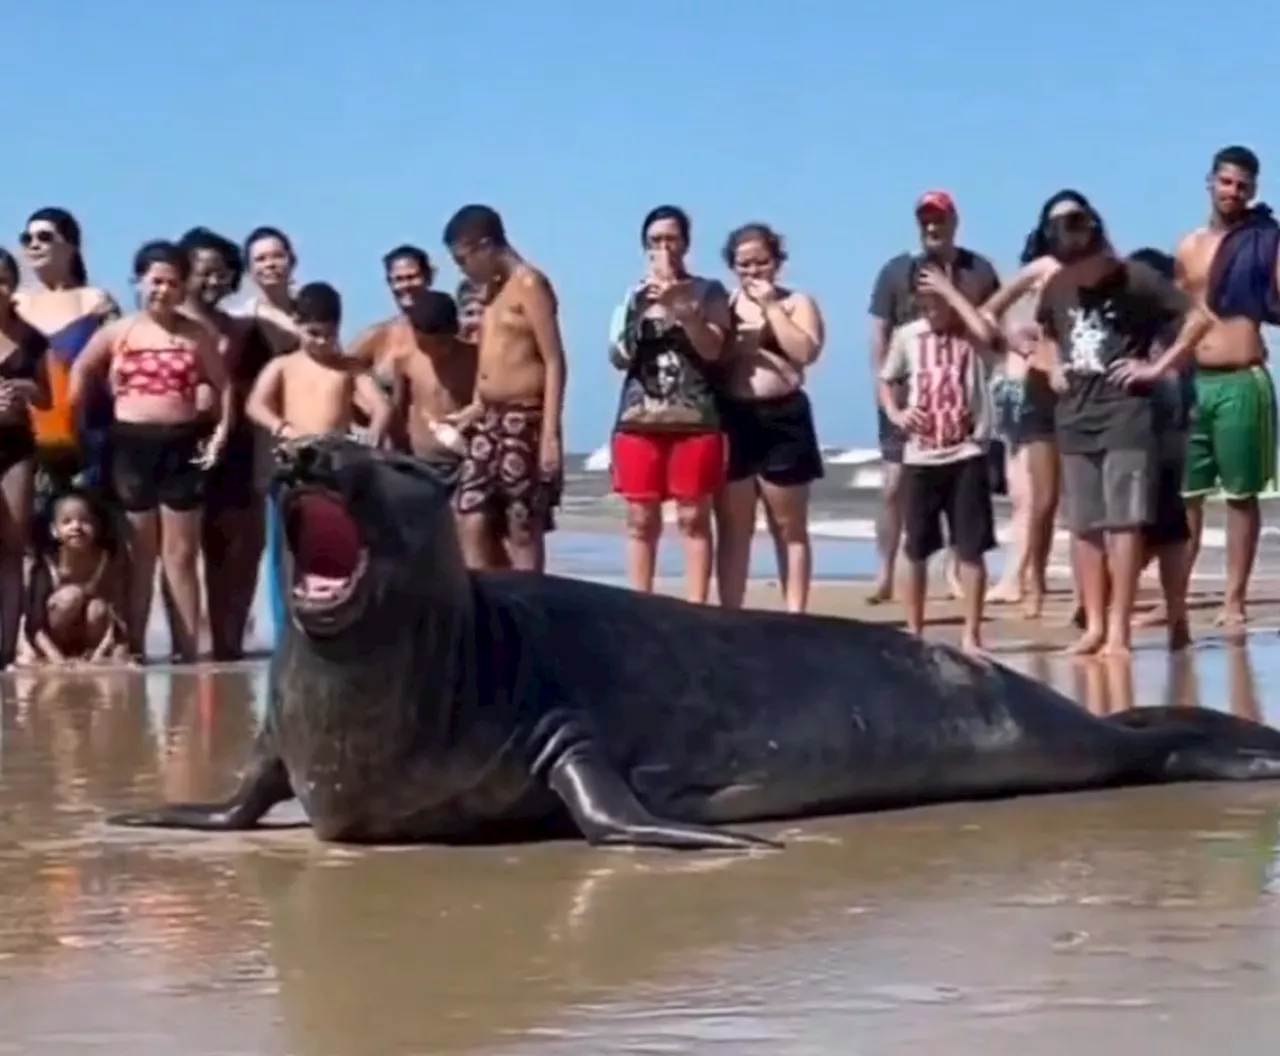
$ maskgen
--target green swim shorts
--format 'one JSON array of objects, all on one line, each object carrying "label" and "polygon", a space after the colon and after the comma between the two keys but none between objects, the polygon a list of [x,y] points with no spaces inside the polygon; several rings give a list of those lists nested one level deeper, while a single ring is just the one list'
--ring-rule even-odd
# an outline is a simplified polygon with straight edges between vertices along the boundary
[{"label": "green swim shorts", "polygon": [[1195,400],[1189,431],[1184,496],[1197,499],[1220,489],[1226,498],[1253,498],[1270,487],[1276,477],[1277,414],[1276,393],[1268,370],[1263,365],[1244,369],[1218,370],[1197,367],[1194,378]]}]

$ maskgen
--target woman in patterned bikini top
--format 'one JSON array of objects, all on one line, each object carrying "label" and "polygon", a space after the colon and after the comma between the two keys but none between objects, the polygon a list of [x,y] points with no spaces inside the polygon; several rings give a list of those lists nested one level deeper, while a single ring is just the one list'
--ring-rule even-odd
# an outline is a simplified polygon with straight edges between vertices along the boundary
[{"label": "woman in patterned bikini top", "polygon": [[[74,408],[103,373],[109,378],[113,404],[110,463],[111,488],[127,516],[133,566],[130,603],[126,617],[130,651],[140,660],[150,611],[156,561],[160,558],[173,603],[170,613],[174,651],[181,661],[195,661],[201,599],[197,572],[206,471],[217,461],[227,440],[234,411],[234,399],[213,329],[181,312],[190,268],[189,255],[171,242],[145,244],[135,257],[134,272],[140,295],[141,311],[98,330],[76,361],[69,378],[69,400]],[[221,410],[211,437],[199,412],[197,389],[206,383],[216,394]]]}]

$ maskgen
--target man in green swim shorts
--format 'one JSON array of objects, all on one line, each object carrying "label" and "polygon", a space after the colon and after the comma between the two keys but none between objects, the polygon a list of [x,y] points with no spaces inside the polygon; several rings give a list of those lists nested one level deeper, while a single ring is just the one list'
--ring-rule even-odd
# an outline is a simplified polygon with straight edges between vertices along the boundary
[{"label": "man in green swim shorts", "polygon": [[1188,443],[1185,488],[1192,545],[1189,573],[1199,549],[1205,496],[1220,491],[1227,503],[1227,571],[1223,607],[1216,621],[1219,626],[1241,628],[1246,621],[1247,593],[1261,527],[1258,496],[1275,483],[1277,404],[1260,325],[1274,321],[1280,305],[1276,260],[1280,231],[1268,211],[1252,208],[1259,170],[1258,158],[1248,147],[1226,147],[1215,155],[1208,182],[1211,211],[1209,223],[1182,238],[1176,256],[1180,285],[1211,312],[1214,324],[1196,350],[1195,397]]}]

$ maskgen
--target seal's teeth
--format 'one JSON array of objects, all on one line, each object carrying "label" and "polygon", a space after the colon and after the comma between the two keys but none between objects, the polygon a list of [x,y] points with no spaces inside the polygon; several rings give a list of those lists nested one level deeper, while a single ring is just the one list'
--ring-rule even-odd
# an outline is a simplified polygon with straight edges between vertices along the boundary
[{"label": "seal's teeth", "polygon": [[346,577],[329,577],[312,574],[306,574],[299,583],[295,585],[293,590],[294,596],[303,599],[315,601],[320,601],[333,599],[349,586],[350,580]]}]

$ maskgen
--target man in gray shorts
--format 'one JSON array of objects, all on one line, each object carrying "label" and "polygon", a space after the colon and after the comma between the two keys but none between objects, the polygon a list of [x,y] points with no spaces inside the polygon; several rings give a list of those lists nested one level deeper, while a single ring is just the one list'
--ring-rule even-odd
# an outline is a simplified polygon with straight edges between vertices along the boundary
[{"label": "man in gray shorts", "polygon": [[[1124,655],[1130,652],[1133,608],[1147,537],[1157,523],[1161,497],[1162,457],[1153,405],[1154,385],[1187,358],[1209,322],[1176,287],[1143,262],[1117,260],[1108,245],[1102,221],[1087,199],[1075,192],[1062,192],[1048,209],[1048,242],[1062,267],[1042,292],[1037,319],[1052,347],[1049,368],[1058,397],[1055,422],[1062,459],[1063,501],[1085,616],[1084,634],[1070,652]],[[1162,334],[1185,317],[1175,340],[1155,359],[1151,350]]]}]

